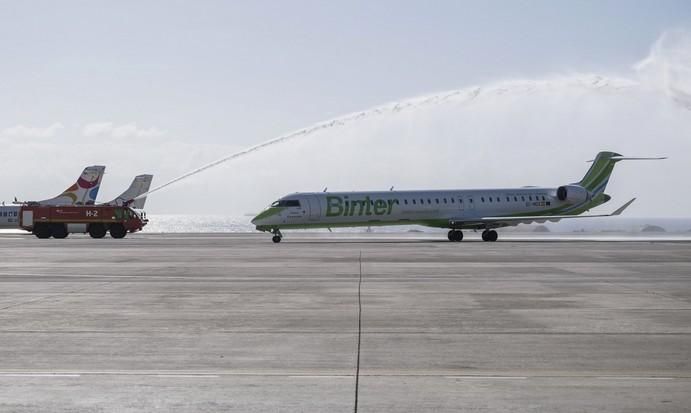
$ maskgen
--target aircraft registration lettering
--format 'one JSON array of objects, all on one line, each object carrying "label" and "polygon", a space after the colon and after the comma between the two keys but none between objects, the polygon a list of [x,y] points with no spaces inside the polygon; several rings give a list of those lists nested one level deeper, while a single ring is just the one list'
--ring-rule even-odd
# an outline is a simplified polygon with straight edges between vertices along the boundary
[{"label": "aircraft registration lettering", "polygon": [[372,200],[368,195],[362,200],[348,200],[347,197],[333,196],[326,196],[326,217],[344,216],[383,215],[391,215],[394,201],[380,199]]}]

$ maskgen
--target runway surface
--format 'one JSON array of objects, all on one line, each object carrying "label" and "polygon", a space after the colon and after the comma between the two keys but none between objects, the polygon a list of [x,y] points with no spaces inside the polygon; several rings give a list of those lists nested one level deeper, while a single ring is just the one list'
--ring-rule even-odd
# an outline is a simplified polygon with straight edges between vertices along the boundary
[{"label": "runway surface", "polygon": [[65,240],[42,240],[20,235],[0,235],[0,412],[132,412],[136,411],[343,412],[353,411],[357,333],[358,254],[363,256],[360,412],[548,411],[553,412],[679,412],[691,410],[691,242],[475,242],[449,243],[426,236],[353,236],[290,234],[277,246],[265,235],[141,235],[121,240],[93,240],[78,235]]}]

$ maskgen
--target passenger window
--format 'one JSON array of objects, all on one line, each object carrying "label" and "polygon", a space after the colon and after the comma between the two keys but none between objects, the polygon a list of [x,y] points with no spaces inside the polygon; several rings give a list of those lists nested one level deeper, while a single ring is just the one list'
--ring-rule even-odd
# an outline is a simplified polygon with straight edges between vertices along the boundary
[{"label": "passenger window", "polygon": [[518,202],[518,200],[516,196],[514,196],[514,201],[517,202]]},{"label": "passenger window", "polygon": [[532,201],[532,197],[530,194],[529,199],[531,201]]},{"label": "passenger window", "polygon": [[424,199],[420,199],[420,204],[424,204]]},{"label": "passenger window", "polygon": [[510,197],[507,196],[506,198],[506,202],[510,202]]},{"label": "passenger window", "polygon": [[481,201],[484,202],[485,202],[485,201],[484,197],[481,197]]},{"label": "passenger window", "polygon": [[492,197],[489,197],[489,202],[492,202],[493,201]]},{"label": "passenger window", "polygon": [[540,197],[542,198],[541,199],[544,201],[545,199],[544,195]]},{"label": "passenger window", "polygon": [[447,199],[445,198],[443,198],[443,203],[446,204],[447,203]]},{"label": "passenger window", "polygon": [[523,196],[521,196],[522,201],[525,201],[525,197]]},{"label": "passenger window", "polygon": [[439,198],[435,199],[435,203],[438,204],[439,204],[439,199],[437,199]]},{"label": "passenger window", "polygon": [[406,200],[408,199],[404,200],[404,204],[407,205],[408,204],[408,200]]},{"label": "passenger window", "polygon": [[416,204],[416,200],[414,199],[413,198],[412,202],[415,206]]},{"label": "passenger window", "polygon": [[427,199],[427,203],[430,204],[431,204],[431,200],[429,199]]},{"label": "passenger window", "polygon": [[[455,199],[453,198],[451,198],[451,203],[455,203]],[[462,203],[462,200],[458,201]]]}]

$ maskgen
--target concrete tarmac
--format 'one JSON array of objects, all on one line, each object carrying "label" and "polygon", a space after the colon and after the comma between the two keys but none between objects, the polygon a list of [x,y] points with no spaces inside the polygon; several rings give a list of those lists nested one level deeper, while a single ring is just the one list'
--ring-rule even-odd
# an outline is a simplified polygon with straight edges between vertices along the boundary
[{"label": "concrete tarmac", "polygon": [[534,411],[557,412],[679,412],[691,410],[691,242],[472,242],[452,243],[427,236],[343,236],[288,233],[282,244],[273,245],[267,235],[135,235],[122,240],[93,240],[79,235],[63,240],[38,240],[30,236],[0,235],[0,412],[130,412],[149,411],[198,412],[347,412],[353,410],[357,331],[358,255],[363,257],[360,412],[511,412]]}]

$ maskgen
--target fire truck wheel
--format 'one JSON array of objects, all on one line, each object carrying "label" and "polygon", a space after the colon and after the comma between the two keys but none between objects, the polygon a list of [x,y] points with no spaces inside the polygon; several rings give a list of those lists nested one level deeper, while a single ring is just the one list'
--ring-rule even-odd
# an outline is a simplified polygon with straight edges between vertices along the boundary
[{"label": "fire truck wheel", "polygon": [[121,224],[115,224],[110,226],[110,234],[112,238],[119,239],[123,238],[126,236],[127,232],[123,225]]},{"label": "fire truck wheel", "polygon": [[49,225],[45,224],[36,224],[34,227],[33,232],[36,237],[41,239],[45,239],[50,238],[52,234],[52,230]]},{"label": "fire truck wheel", "polygon": [[90,224],[88,230],[89,235],[93,238],[103,238],[106,234],[106,229],[103,224]]},{"label": "fire truck wheel", "polygon": [[52,234],[54,238],[59,239],[63,239],[67,237],[68,236],[68,232],[65,224],[54,224],[52,228]]}]

